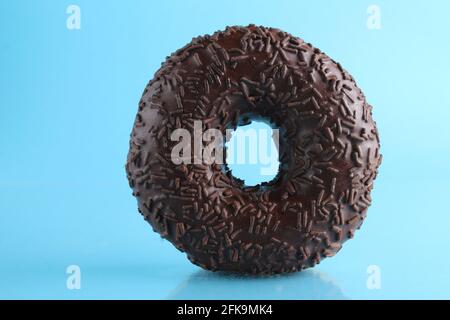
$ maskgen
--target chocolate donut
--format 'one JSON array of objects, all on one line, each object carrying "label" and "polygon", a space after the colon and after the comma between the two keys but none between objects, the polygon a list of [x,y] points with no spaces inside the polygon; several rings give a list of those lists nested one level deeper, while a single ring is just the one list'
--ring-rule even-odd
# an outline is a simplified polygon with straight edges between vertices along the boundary
[{"label": "chocolate donut", "polygon": [[[138,201],[138,209],[154,230],[186,254],[190,261],[205,269],[257,274],[268,274],[298,271],[313,266],[325,257],[333,256],[361,225],[371,202],[370,194],[381,160],[378,132],[372,117],[372,109],[350,75],[337,63],[312,45],[281,30],[250,25],[246,27],[228,27],[211,35],[199,37],[167,58],[145,89],[141,99],[131,136],[126,168],[129,183]],[[226,165],[216,163],[208,164],[195,162],[175,164],[170,154],[176,142],[171,140],[171,133],[178,128],[184,128],[192,132],[196,121],[201,121],[202,129],[216,128],[225,135],[226,129],[233,129],[256,118],[264,119],[280,130],[279,155],[280,166],[278,175],[271,181],[250,188],[233,176]]]}]

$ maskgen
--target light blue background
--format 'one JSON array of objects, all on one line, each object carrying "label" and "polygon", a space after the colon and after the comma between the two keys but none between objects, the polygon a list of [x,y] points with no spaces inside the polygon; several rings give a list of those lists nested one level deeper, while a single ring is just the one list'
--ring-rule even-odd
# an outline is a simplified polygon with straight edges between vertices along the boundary
[{"label": "light blue background", "polygon": [[[277,146],[279,143],[279,129],[272,130],[274,129],[267,123],[260,120],[252,120],[250,124],[241,126],[231,132],[231,136],[229,141],[225,143],[226,151],[225,163],[234,176],[244,181],[245,185],[250,186],[254,186],[264,182],[268,182],[274,179],[277,175],[279,167],[279,155]],[[277,130],[278,134],[275,134],[275,130]]]},{"label": "light blue background", "polygon": [[[369,30],[366,26],[367,8],[373,1],[199,1],[74,1],[81,9],[81,30],[67,30],[66,25],[66,7],[73,2],[49,0],[45,1],[0,1],[0,298],[314,298],[450,298],[450,211],[449,207],[450,151],[450,41],[450,1],[374,1],[381,9],[381,30]],[[153,232],[139,214],[127,183],[124,168],[129,136],[140,96],[147,82],[167,55],[200,34],[211,33],[228,25],[249,23],[278,27],[311,42],[342,64],[353,75],[373,106],[381,137],[384,159],[373,193],[374,201],[363,226],[335,257],[325,260],[313,270],[281,277],[258,279],[208,273],[190,264],[184,256]],[[71,264],[80,265],[82,272],[82,289],[70,291],[66,287],[66,267]],[[381,268],[381,290],[370,290],[366,287],[367,267],[374,264]]]}]

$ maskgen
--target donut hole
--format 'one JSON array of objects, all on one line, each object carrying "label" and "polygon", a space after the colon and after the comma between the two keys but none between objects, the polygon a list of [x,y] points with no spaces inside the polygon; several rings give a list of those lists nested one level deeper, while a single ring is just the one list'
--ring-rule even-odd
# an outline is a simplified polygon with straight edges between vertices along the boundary
[{"label": "donut hole", "polygon": [[279,129],[266,119],[257,119],[243,118],[234,129],[229,129],[227,133],[225,165],[227,171],[230,171],[232,176],[237,180],[242,182],[245,187],[251,187],[269,183],[275,179],[278,175],[280,166],[279,155],[279,144],[280,136]]}]

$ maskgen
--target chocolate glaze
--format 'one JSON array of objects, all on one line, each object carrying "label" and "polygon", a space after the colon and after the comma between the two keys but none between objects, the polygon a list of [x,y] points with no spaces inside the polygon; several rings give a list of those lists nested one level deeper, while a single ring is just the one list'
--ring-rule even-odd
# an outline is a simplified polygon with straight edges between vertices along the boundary
[{"label": "chocolate glaze", "polygon": [[[167,58],[145,89],[139,107],[131,137],[126,169],[129,182],[137,198],[139,211],[158,233],[188,255],[189,260],[205,269],[260,274],[291,272],[314,266],[324,257],[333,256],[361,225],[371,202],[370,192],[381,161],[378,135],[370,106],[350,75],[338,64],[315,47],[281,30],[251,25],[247,27],[228,27],[223,31],[197,38]],[[177,128],[192,130],[194,120],[203,120],[203,129],[216,128],[225,133],[226,128],[235,128],[257,117],[267,119],[273,126],[281,129],[280,146],[280,172],[273,181],[253,187],[246,187],[241,180],[234,178],[226,166],[197,164],[175,165],[170,158],[171,150],[175,142],[170,141],[170,133]]]}]

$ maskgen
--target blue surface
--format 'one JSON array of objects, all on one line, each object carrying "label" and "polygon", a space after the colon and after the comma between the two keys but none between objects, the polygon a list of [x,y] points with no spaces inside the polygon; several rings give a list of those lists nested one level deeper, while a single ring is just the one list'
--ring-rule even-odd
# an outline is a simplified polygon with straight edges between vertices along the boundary
[{"label": "blue surface", "polygon": [[[0,298],[239,298],[364,298],[450,298],[450,210],[447,202],[450,174],[450,132],[448,128],[450,113],[450,44],[448,40],[450,1],[375,1],[381,10],[381,30],[367,29],[367,8],[373,1],[245,1],[237,10],[231,1],[74,1],[81,9],[81,30],[68,30],[66,9],[71,1],[0,1]],[[124,168],[129,136],[142,89],[166,56],[200,34],[210,33],[227,25],[249,23],[278,27],[311,42],[343,65],[355,78],[374,108],[374,115],[380,130],[384,160],[373,193],[373,202],[364,225],[336,256],[303,273],[273,278],[245,278],[205,272],[190,264],[185,256],[157,236],[137,212],[136,203],[127,184]],[[66,289],[66,267],[73,264],[81,267],[81,290]],[[381,288],[369,290],[366,284],[369,265],[378,265],[381,271]]]}]

